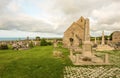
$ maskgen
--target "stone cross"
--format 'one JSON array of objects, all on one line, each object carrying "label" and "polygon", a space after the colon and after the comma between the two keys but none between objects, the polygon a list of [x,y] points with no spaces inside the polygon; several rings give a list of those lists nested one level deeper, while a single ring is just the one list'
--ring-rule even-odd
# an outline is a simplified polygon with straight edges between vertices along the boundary
[{"label": "stone cross", "polygon": [[92,48],[90,40],[90,34],[89,23],[89,19],[86,19],[85,32],[84,36],[85,34],[85,41],[83,43],[83,50],[82,55],[85,57],[92,57],[93,53],[92,55]]},{"label": "stone cross", "polygon": [[90,41],[90,31],[89,28],[90,30],[89,25],[89,19],[86,19],[85,30],[85,41]]},{"label": "stone cross", "polygon": [[100,44],[104,45],[105,44],[104,37],[104,30],[102,33],[102,43]]}]

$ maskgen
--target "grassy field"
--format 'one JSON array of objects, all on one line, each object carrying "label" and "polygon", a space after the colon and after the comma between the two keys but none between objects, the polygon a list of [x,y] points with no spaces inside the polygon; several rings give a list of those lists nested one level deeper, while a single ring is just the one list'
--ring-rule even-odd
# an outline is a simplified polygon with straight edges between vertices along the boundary
[{"label": "grassy field", "polygon": [[[64,57],[62,58],[57,58],[52,55],[54,48],[51,46],[41,46],[39,47],[35,47],[29,50],[18,51],[10,50],[0,50],[0,78],[63,78],[63,71],[65,66],[72,66],[72,64],[68,57],[69,52],[68,51],[67,49],[59,48],[56,49],[59,50],[62,52],[63,52]],[[108,53],[110,57],[110,62],[115,64],[114,66],[120,67],[120,51],[108,51],[104,52],[97,52],[99,55],[99,53],[101,54]],[[85,67],[89,67],[87,66],[82,66]]]},{"label": "grassy field", "polygon": [[20,51],[8,50],[0,50],[0,78],[63,78],[63,70],[65,66],[70,65],[71,65],[71,63],[68,57],[67,58],[68,52],[68,50],[66,49],[60,49],[59,47],[59,51],[60,50],[63,52],[64,56],[63,58],[59,58],[53,57],[52,53],[53,51],[53,47],[51,46],[46,46],[44,47],[36,47],[29,50]]}]

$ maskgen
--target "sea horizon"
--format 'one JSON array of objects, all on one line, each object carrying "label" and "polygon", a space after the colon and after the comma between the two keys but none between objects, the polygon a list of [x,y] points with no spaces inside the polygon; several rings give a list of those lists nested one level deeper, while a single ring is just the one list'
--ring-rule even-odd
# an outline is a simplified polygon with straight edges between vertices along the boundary
[{"label": "sea horizon", "polygon": [[[10,41],[19,40],[23,40],[27,38],[25,37],[0,37],[0,41]],[[30,37],[30,39],[31,39],[31,38]]]},{"label": "sea horizon", "polygon": [[[20,40],[24,40],[28,38],[26,37],[0,37],[0,41],[11,41]],[[39,37],[42,38],[47,38],[51,39],[58,38],[62,38],[60,37]],[[29,39],[35,39],[35,37],[29,37]]]}]

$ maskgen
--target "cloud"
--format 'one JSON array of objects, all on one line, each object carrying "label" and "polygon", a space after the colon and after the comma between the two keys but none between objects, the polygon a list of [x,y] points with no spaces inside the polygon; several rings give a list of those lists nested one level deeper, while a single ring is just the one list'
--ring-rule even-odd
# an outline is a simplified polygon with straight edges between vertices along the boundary
[{"label": "cloud", "polygon": [[0,15],[1,13],[0,20],[0,29],[3,30],[17,30],[35,32],[53,33],[58,34],[63,34],[63,32],[73,23],[71,22],[77,21],[80,17],[81,16],[87,17],[90,19],[91,31],[91,32],[95,32],[96,30],[96,33],[101,31],[104,30],[112,32],[116,30],[120,30],[120,9],[120,1],[118,0],[108,0],[110,1],[102,0],[89,0],[91,1],[85,0],[45,0],[1,0],[0,7]]},{"label": "cloud", "polygon": [[17,18],[13,18],[9,16],[9,19],[7,16],[5,20],[4,18],[1,23],[0,28],[2,30],[19,30],[24,31],[39,32],[51,32],[52,33],[54,29],[53,27],[52,29],[52,25],[42,20],[37,20],[26,16],[25,18],[25,16],[23,17],[24,16]]},{"label": "cloud", "polygon": [[95,22],[93,26],[94,27],[96,31],[101,30],[108,30],[112,32],[116,30],[120,30],[120,17],[119,19],[120,15],[120,9],[119,11],[120,7],[120,5],[119,7],[120,2],[115,2],[111,3],[112,4],[105,6],[107,7],[103,7],[97,10],[93,10],[92,13],[91,17],[95,20],[96,20],[96,24]]}]

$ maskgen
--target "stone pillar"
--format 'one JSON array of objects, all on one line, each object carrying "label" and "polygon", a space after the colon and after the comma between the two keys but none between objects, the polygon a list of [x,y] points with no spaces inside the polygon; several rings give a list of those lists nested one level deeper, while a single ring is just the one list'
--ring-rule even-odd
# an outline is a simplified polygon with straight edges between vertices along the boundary
[{"label": "stone pillar", "polygon": [[89,19],[86,19],[85,30],[85,41],[90,41],[90,32],[89,23]]},{"label": "stone pillar", "polygon": [[109,58],[108,54],[105,54],[105,63],[109,63]]},{"label": "stone pillar", "polygon": [[95,36],[95,40],[94,44],[97,44],[96,38]]},{"label": "stone pillar", "polygon": [[110,42],[110,38],[108,36],[107,40],[108,38],[107,44],[111,43]]},{"label": "stone pillar", "polygon": [[57,46],[57,40],[54,40],[53,44],[55,49]]},{"label": "stone pillar", "polygon": [[102,33],[102,40],[101,44],[104,45],[105,44],[104,37],[104,30]]},{"label": "stone pillar", "polygon": [[83,43],[83,50],[82,55],[85,57],[92,57],[92,48],[90,40],[90,34],[89,23],[89,19],[86,19],[85,32],[85,41]]}]

